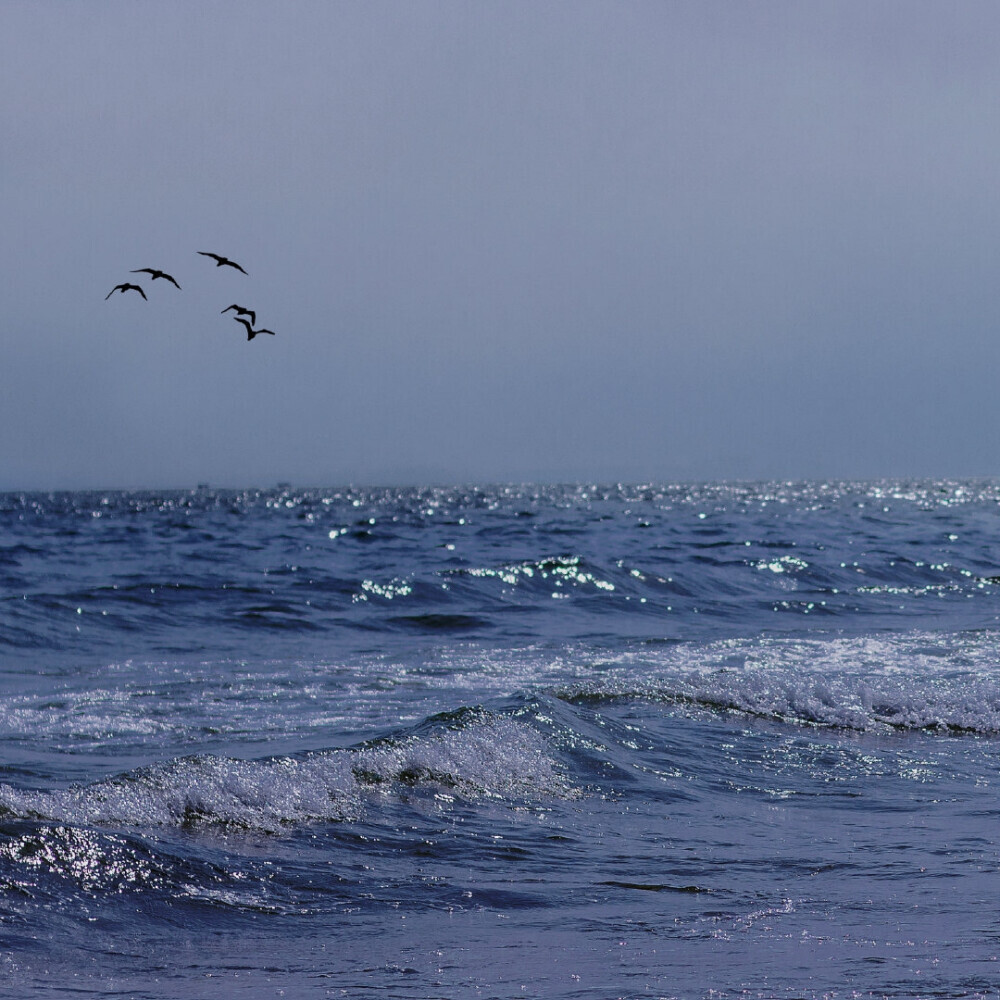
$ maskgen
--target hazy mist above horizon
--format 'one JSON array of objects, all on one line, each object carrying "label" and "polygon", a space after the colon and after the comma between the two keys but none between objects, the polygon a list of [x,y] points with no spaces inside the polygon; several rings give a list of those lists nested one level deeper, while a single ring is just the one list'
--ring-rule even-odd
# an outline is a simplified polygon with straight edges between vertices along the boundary
[{"label": "hazy mist above horizon", "polygon": [[[565,2],[114,2],[42,4],[12,0],[0,5],[0,267],[4,291],[0,372],[0,489],[212,485],[722,479],[992,475],[1000,473],[995,414],[1000,353],[1000,6],[984,2]],[[223,308],[233,302],[255,308],[259,324],[277,332],[251,341]],[[128,272],[146,266],[170,272],[183,289]],[[196,254],[213,250],[242,263],[247,277]],[[104,296],[123,280],[142,283],[148,302],[131,293]]]}]

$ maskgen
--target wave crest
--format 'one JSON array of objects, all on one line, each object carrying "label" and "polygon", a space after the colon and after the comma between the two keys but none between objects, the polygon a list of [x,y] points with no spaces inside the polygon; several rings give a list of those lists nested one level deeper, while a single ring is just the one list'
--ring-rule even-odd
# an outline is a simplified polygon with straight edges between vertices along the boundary
[{"label": "wave crest", "polygon": [[213,825],[275,833],[292,826],[316,821],[345,821],[359,818],[373,798],[401,797],[421,792],[443,805],[457,798],[468,800],[535,800],[572,795],[572,788],[562,776],[542,736],[528,725],[504,717],[486,717],[434,735],[383,741],[357,749],[323,751],[300,758],[286,757],[254,761],[207,755],[187,757],[71,789],[52,791],[31,791],[0,784],[0,812],[16,818],[84,825],[107,825],[139,827]]},{"label": "wave crest", "polygon": [[678,646],[662,655],[657,665],[642,656],[621,657],[630,665],[613,666],[603,677],[558,692],[569,701],[635,698],[660,701],[696,709],[733,711],[792,723],[822,725],[869,731],[895,729],[1000,734],[1000,679],[995,668],[1000,654],[1000,636],[992,634],[952,635],[913,633],[903,636],[818,640],[731,640],[705,645]]}]

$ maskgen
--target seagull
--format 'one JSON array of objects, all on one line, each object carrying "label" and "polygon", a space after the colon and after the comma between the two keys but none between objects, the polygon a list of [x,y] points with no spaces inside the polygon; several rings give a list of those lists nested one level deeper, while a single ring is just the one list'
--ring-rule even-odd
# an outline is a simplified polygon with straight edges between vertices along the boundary
[{"label": "seagull", "polygon": [[151,275],[151,280],[155,280],[160,278],[165,279],[174,284],[179,290],[181,287],[177,281],[170,275],[160,270],[149,268],[131,270],[131,273],[147,273]]},{"label": "seagull", "polygon": [[271,331],[267,329],[253,330],[250,322],[238,316],[234,316],[233,318],[247,329],[247,340],[249,341],[259,334],[266,334],[275,335],[274,331]]},{"label": "seagull", "polygon": [[256,315],[254,311],[245,308],[236,304],[233,304],[221,311],[223,314],[231,310],[235,310],[238,316],[249,316],[251,324],[255,324],[256,320]]},{"label": "seagull", "polygon": [[229,266],[234,268],[247,275],[247,273],[241,266],[225,257],[209,252],[199,252],[196,253],[200,255],[208,256],[214,259],[219,267],[224,266]]},{"label": "seagull", "polygon": [[124,293],[129,290],[133,290],[138,291],[145,301],[147,298],[142,288],[137,285],[129,283],[123,283],[116,286],[111,290],[106,297],[106,301],[116,290]]}]

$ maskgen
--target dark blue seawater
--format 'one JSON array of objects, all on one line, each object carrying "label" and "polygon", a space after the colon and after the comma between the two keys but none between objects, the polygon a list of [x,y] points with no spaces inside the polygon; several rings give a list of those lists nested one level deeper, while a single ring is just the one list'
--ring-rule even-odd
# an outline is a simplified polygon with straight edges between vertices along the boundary
[{"label": "dark blue seawater", "polygon": [[1000,490],[995,482],[918,482],[0,494],[0,994],[13,997],[709,998],[996,997],[1000,992]]}]

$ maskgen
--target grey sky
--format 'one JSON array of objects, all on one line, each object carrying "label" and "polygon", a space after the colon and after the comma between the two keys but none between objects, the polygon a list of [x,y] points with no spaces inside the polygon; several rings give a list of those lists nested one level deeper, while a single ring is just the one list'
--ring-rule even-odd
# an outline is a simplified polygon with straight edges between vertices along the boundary
[{"label": "grey sky", "polygon": [[[998,474],[996,419],[1000,256],[1000,10],[994,2],[588,2],[40,3],[5,0],[0,7],[0,263],[4,291],[0,372],[0,488],[362,482],[655,479]],[[175,274],[184,290],[143,280],[149,300],[105,293],[146,265]],[[277,335],[246,343],[242,328],[218,312],[233,301],[250,305]],[[245,265],[250,277],[216,268],[196,250],[220,251]]]}]

